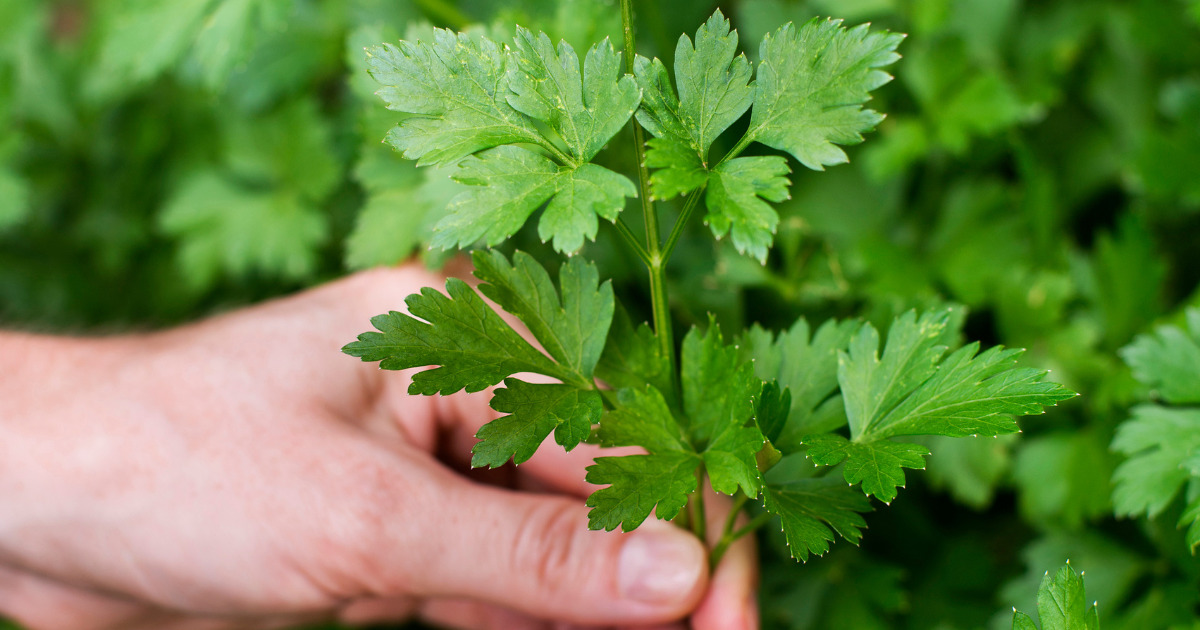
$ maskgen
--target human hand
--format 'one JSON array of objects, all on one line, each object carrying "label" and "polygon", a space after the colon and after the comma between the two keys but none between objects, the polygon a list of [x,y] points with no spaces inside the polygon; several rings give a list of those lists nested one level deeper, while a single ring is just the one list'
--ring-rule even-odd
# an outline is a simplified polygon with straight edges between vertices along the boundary
[{"label": "human hand", "polygon": [[688,613],[696,630],[754,627],[754,550],[749,536],[733,547],[710,579],[702,546],[689,534],[654,518],[630,534],[588,531],[582,497],[591,492],[582,471],[599,450],[584,444],[570,453],[549,447],[521,466],[485,472],[465,470],[475,430],[494,415],[482,394],[429,398],[407,396],[408,374],[383,372],[338,352],[374,315],[402,305],[404,296],[442,280],[414,266],[363,273],[302,294],[161,333],[90,340],[15,337],[0,341],[0,505],[0,610],[33,629],[284,627],[335,617],[351,623],[412,618],[463,628],[541,628],[556,623],[610,626],[671,625]]}]

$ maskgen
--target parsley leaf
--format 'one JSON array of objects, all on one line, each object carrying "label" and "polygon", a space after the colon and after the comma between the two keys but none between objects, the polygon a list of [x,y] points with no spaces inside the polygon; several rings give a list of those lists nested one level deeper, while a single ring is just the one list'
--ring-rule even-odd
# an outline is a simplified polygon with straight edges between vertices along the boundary
[{"label": "parsley leaf", "polygon": [[830,466],[845,462],[843,473],[845,480],[851,484],[861,483],[864,494],[876,496],[889,505],[897,494],[897,487],[903,487],[905,482],[903,468],[924,469],[927,450],[924,446],[908,443],[900,443],[884,440],[862,443],[847,440],[843,437],[835,434],[807,436],[804,441],[809,447],[807,454],[816,464]]},{"label": "parsley leaf", "polygon": [[691,446],[660,392],[651,385],[643,388],[629,388],[618,391],[618,406],[604,418],[599,433],[602,446],[641,446],[651,453],[661,453],[673,451],[692,451]]},{"label": "parsley leaf", "polygon": [[632,116],[641,99],[640,90],[632,77],[620,74],[621,54],[614,51],[608,40],[593,46],[586,55],[581,77],[579,59],[570,44],[561,41],[556,50],[548,35],[517,27],[513,60],[508,70],[509,104],[522,113],[545,123],[559,135],[568,147],[577,166],[591,160],[605,144]]},{"label": "parsley leaf", "polygon": [[1112,448],[1130,458],[1118,466],[1113,477],[1115,484],[1113,495],[1114,508],[1118,515],[1132,515],[1144,513],[1153,518],[1162,512],[1192,475],[1184,464],[1200,447],[1200,409],[1175,409],[1154,405],[1143,405],[1134,408],[1132,418],[1121,424],[1112,443]]},{"label": "parsley leaf", "polygon": [[889,82],[893,77],[879,69],[900,59],[895,49],[904,38],[902,34],[870,32],[867,24],[844,30],[840,20],[815,19],[798,28],[790,23],[763,38],[760,48],[755,97],[748,135],[751,139],[790,153],[805,166],[814,170],[848,161],[846,154],[837,146],[862,142],[861,134],[874,128],[884,116],[861,106],[870,98],[869,92]]},{"label": "parsley leaf", "polygon": [[586,505],[593,508],[589,513],[589,528],[611,530],[620,525],[625,532],[634,529],[654,510],[659,519],[672,519],[686,503],[688,496],[697,489],[697,469],[701,462],[660,392],[652,386],[622,389],[618,394],[618,407],[602,418],[599,434],[603,446],[642,446],[650,454],[619,457],[599,457],[587,470],[586,480],[591,483],[608,486],[593,493],[588,499]]},{"label": "parsley leaf", "polygon": [[471,287],[461,280],[452,278],[446,282],[446,295],[429,287],[405,299],[410,315],[394,311],[372,318],[372,323],[379,332],[366,332],[343,348],[344,352],[367,361],[380,361],[380,368],[394,370],[433,365],[441,366],[415,374],[409,389],[410,394],[451,394],[463,389],[474,393],[496,384],[506,377],[519,372],[535,372],[568,381],[570,374],[534,348],[493,311]]},{"label": "parsley leaf", "polygon": [[739,253],[748,253],[761,262],[765,262],[779,219],[775,210],[761,199],[778,202],[789,199],[788,188],[791,182],[785,177],[790,171],[785,158],[777,156],[742,157],[722,162],[713,169],[706,195],[707,212],[706,221],[718,239],[732,231],[732,242]]},{"label": "parsley leaf", "polygon": [[530,384],[515,378],[505,378],[505,388],[497,389],[490,403],[493,409],[508,414],[486,424],[475,435],[480,440],[473,448],[472,467],[501,467],[510,457],[516,465],[527,461],[553,429],[556,442],[569,451],[590,435],[592,425],[599,421],[603,406],[599,392],[595,390],[583,390],[572,386],[559,384]]},{"label": "parsley leaf", "polygon": [[576,169],[561,167],[548,158],[519,147],[501,146],[463,160],[453,179],[470,187],[453,199],[447,207],[448,215],[435,226],[432,245],[444,249],[467,246],[482,239],[489,246],[500,243],[516,232],[536,209],[553,196],[539,223],[539,236],[544,240],[553,239],[555,248],[564,252],[571,252],[581,247],[585,238],[594,239],[598,229],[597,215],[613,222],[624,207],[624,198],[637,196],[635,185],[625,177],[598,165],[585,164]]},{"label": "parsley leaf", "polygon": [[677,97],[664,66],[657,58],[652,61],[640,56],[635,59],[635,74],[645,96],[637,115],[639,123],[656,137],[648,143],[647,166],[659,169],[651,176],[651,187],[656,198],[665,199],[700,188],[707,178],[709,148],[716,138],[747,111],[754,99],[754,88],[750,85],[751,67],[744,55],[737,54],[738,38],[736,31],[731,31],[729,22],[718,9],[697,32],[694,45],[685,33],[679,38],[675,53],[675,78],[679,89]]},{"label": "parsley leaf", "polygon": [[560,268],[561,299],[548,274],[534,258],[523,252],[515,252],[511,265],[500,251],[477,251],[473,255],[476,276],[483,281],[478,290],[504,309],[520,318],[551,356],[586,382],[590,380],[604,346],[614,310],[614,300],[611,282],[600,283],[596,267],[579,257],[573,257]]},{"label": "parsley leaf", "polygon": [[389,109],[416,115],[403,120],[388,134],[387,141],[408,158],[418,160],[418,164],[447,164],[484,149],[512,143],[538,144],[543,140],[531,122],[509,104],[508,67],[510,62],[503,46],[484,37],[457,33],[445,29],[435,29],[432,43],[400,41],[398,45],[385,44],[367,49],[370,76],[384,86],[377,92]]},{"label": "parsley leaf", "polygon": [[1188,331],[1172,326],[1163,326],[1158,328],[1153,335],[1141,335],[1130,345],[1122,349],[1120,354],[1131,368],[1136,378],[1156,391],[1166,402],[1176,404],[1200,404],[1200,346],[1200,308],[1187,311]]},{"label": "parsley leaf", "polygon": [[[1099,626],[1096,605],[1088,606],[1085,595],[1083,576],[1079,574],[1068,564],[1059,570],[1053,578],[1047,571],[1038,590],[1037,610],[1043,630],[1098,630]],[[1013,630],[1038,630],[1031,617],[1014,609],[1012,626]]]},{"label": "parsley leaf", "polygon": [[[1179,527],[1188,527],[1186,538],[1192,552],[1200,545],[1200,500],[1196,491],[1200,483],[1200,408],[1146,404],[1134,408],[1130,419],[1120,425],[1112,442],[1112,449],[1129,457],[1113,472],[1113,505],[1117,515],[1134,515],[1143,513],[1152,518],[1163,512],[1186,483],[1188,503],[1178,522]],[[1178,405],[1200,403],[1200,310],[1190,308],[1185,314],[1188,331],[1171,325],[1161,326],[1151,335],[1141,335],[1120,353],[1139,381],[1153,390],[1164,402]]]},{"label": "parsley leaf", "polygon": [[605,348],[596,369],[596,376],[615,389],[652,385],[661,392],[669,392],[672,388],[672,367],[663,355],[657,337],[649,325],[643,322],[635,328],[627,312],[622,308],[617,308]]},{"label": "parsley leaf", "polygon": [[760,477],[754,456],[763,445],[764,438],[757,428],[747,425],[754,412],[754,399],[761,393],[762,383],[755,375],[751,365],[740,360],[737,349],[724,344],[720,330],[714,320],[703,335],[696,327],[684,338],[681,361],[684,412],[689,422],[688,430],[692,443],[704,449],[703,454],[713,487],[716,491],[731,494],[740,486],[749,497],[757,497]]},{"label": "parsley leaf", "polygon": [[994,347],[977,355],[978,344],[970,344],[946,356],[945,342],[958,331],[950,325],[956,312],[947,309],[918,315],[911,311],[897,318],[891,326],[882,359],[879,354],[880,335],[870,323],[863,326],[850,341],[847,351],[839,351],[838,379],[845,404],[851,440],[834,435],[817,435],[801,438],[809,447],[809,455],[817,464],[832,465],[845,461],[844,476],[849,483],[863,482],[863,491],[889,502],[896,494],[896,487],[904,484],[903,468],[924,468],[924,455],[929,452],[922,445],[888,442],[889,437],[907,435],[944,435],[961,437],[974,434],[995,435],[1017,431],[1014,415],[1041,413],[1044,406],[1051,406],[1076,394],[1055,383],[1043,381],[1046,372],[1014,366],[1021,351]]},{"label": "parsley leaf", "polygon": [[825,555],[835,532],[852,543],[857,544],[866,525],[859,513],[871,511],[869,500],[862,494],[847,486],[834,475],[819,478],[800,479],[780,484],[768,483],[764,496],[764,507],[771,513],[780,516],[788,547],[793,557],[805,562],[810,554]]},{"label": "parsley leaf", "polygon": [[631,531],[640,525],[653,510],[659,519],[673,519],[686,504],[688,495],[697,490],[696,468],[700,461],[695,453],[674,451],[653,455],[638,455],[596,458],[595,463],[587,468],[586,481],[596,484],[610,484],[587,497],[586,506],[593,508],[589,512],[589,528],[610,531],[619,526],[625,531]]},{"label": "parsley leaf", "polygon": [[838,388],[837,367],[839,351],[844,350],[861,325],[858,320],[828,320],[813,332],[807,321],[801,317],[789,330],[779,333],[778,337],[755,325],[741,341],[745,357],[752,360],[758,377],[764,380],[775,380],[789,392],[791,403],[786,422],[771,439],[773,445],[787,455],[802,449],[800,438],[805,435],[832,431],[845,424],[844,406],[840,396],[835,394]]},{"label": "parsley leaf", "polygon": [[976,434],[997,435],[1018,430],[1012,416],[1041,413],[1043,408],[1076,395],[1056,383],[1043,381],[1046,371],[1015,367],[1016,359],[1024,351],[994,347],[978,354],[979,343],[970,344],[942,358],[947,348],[939,344],[952,313],[948,310],[928,312],[919,317],[912,311],[897,318],[891,327],[882,359],[878,356],[879,335],[869,323],[851,341],[848,352],[840,354],[838,376],[845,399],[852,438],[857,441],[903,435],[946,435],[959,437]]},{"label": "parsley leaf", "polygon": [[[511,262],[498,252],[475,252],[476,275],[483,281],[478,290],[524,322],[550,356],[536,350],[483,301],[479,294],[460,279],[447,280],[447,296],[429,288],[406,299],[410,314],[394,312],[372,318],[378,332],[364,333],[342,350],[368,361],[380,361],[383,369],[403,369],[432,365],[441,366],[415,374],[409,393],[429,395],[481,390],[504,380],[506,387],[496,391],[490,405],[505,415],[483,426],[475,436],[481,440],[473,450],[473,466],[500,466],[510,458],[518,464],[528,459],[552,430],[558,443],[569,451],[590,435],[603,410],[602,399],[592,379],[613,314],[614,300],[610,283],[601,284],[595,266],[577,257],[561,266],[558,291],[545,270],[529,255],[516,251]],[[520,372],[535,372],[561,380],[562,384],[530,384],[510,376]]]},{"label": "parsley leaf", "polygon": [[689,421],[688,432],[695,444],[705,445],[728,425],[744,423],[753,414],[753,400],[761,390],[761,381],[755,377],[752,365],[739,360],[737,348],[725,345],[720,330],[712,320],[705,334],[695,327],[686,335],[682,345],[681,360],[684,412]]}]

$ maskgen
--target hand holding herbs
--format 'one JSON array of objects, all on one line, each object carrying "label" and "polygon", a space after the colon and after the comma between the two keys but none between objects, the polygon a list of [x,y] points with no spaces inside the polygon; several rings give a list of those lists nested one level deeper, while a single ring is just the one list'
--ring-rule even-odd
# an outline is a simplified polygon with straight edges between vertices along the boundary
[{"label": "hand holding herbs", "polygon": [[[825,19],[781,27],[761,40],[756,65],[738,52],[738,36],[720,12],[677,44],[673,76],[662,62],[634,55],[631,2],[622,2],[624,53],[605,40],[580,55],[568,44],[519,28],[510,45],[479,35],[437,30],[431,41],[402,41],[369,49],[369,67],[387,107],[405,113],[386,141],[418,164],[457,165],[453,178],[466,186],[434,229],[434,248],[500,245],[538,211],[537,235],[568,255],[596,236],[603,218],[648,271],[648,304],[620,303],[596,266],[578,254],[559,265],[543,265],[528,254],[474,251],[478,291],[458,279],[447,282],[444,294],[429,287],[406,299],[407,313],[392,311],[371,320],[378,331],[364,333],[344,351],[391,370],[437,366],[414,374],[410,394],[431,395],[496,388],[490,405],[503,415],[479,430],[471,464],[492,467],[529,460],[550,437],[567,452],[584,443],[641,448],[642,453],[596,458],[585,479],[603,487],[587,497],[590,529],[634,531],[653,514],[710,541],[711,565],[717,566],[731,543],[769,522],[781,527],[797,560],[824,554],[836,535],[858,543],[872,496],[889,504],[905,484],[905,469],[923,469],[928,450],[907,436],[989,437],[1018,431],[1015,416],[1037,413],[1075,394],[1045,379],[1045,371],[1019,365],[1020,350],[961,345],[962,309],[945,308],[901,314],[882,330],[864,321],[798,322],[778,335],[760,328],[728,334],[715,319],[675,337],[666,267],[681,234],[700,207],[712,235],[761,262],[767,259],[779,218],[770,204],[788,198],[789,156],[816,172],[848,160],[840,145],[857,144],[883,117],[863,104],[892,77],[881,69],[894,63],[903,36]],[[635,151],[637,173],[619,174],[591,161],[625,124],[633,124],[633,146],[611,146],[608,151]],[[712,537],[704,497],[706,488],[732,497],[736,509]],[[514,331],[484,297],[528,326],[537,346]],[[659,224],[663,201],[684,196],[669,232]],[[628,198],[640,199],[641,237],[626,221]],[[730,129],[743,130],[726,153],[710,154],[718,139]],[[627,313],[650,310],[653,325],[639,323]],[[742,508],[751,512],[747,525],[735,519]]]},{"label": "hand holding herbs", "polygon": [[439,278],[412,266],[361,274],[294,296],[162,333],[79,340],[0,333],[5,377],[0,382],[0,612],[30,628],[122,629],[290,627],[336,617],[352,623],[413,619],[455,627],[535,627],[548,621],[637,625],[669,621],[693,612],[694,628],[717,630],[752,615],[753,549],[743,545],[730,567],[708,580],[702,545],[687,533],[662,523],[634,538],[587,530],[585,467],[599,450],[583,446],[570,454],[548,451],[530,459],[513,475],[470,479],[460,473],[475,430],[495,414],[473,397],[422,398],[404,393],[410,380],[329,352],[369,314]]}]

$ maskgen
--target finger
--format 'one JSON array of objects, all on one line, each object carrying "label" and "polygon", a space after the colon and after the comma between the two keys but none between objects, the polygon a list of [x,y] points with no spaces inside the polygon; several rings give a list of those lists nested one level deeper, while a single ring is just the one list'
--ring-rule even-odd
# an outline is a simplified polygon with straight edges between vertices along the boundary
[{"label": "finger", "polygon": [[505,607],[473,600],[437,598],[426,602],[421,608],[419,615],[420,620],[433,626],[470,630],[552,630],[552,623]]},{"label": "finger", "polygon": [[540,618],[579,623],[656,623],[676,620],[687,614],[700,598],[706,584],[705,552],[698,540],[671,525],[652,520],[628,535],[587,530],[587,509],[577,500],[511,491],[472,484],[446,472],[432,501],[418,507],[425,529],[418,536],[428,542],[415,557],[406,550],[406,562],[420,571],[405,576],[412,593],[429,597],[463,597],[501,605]]},{"label": "finger", "polygon": [[[693,630],[757,630],[759,626],[757,595],[757,551],[753,533],[743,536],[729,546],[710,579],[708,590],[691,618]],[[708,532],[711,545],[721,536],[732,504],[727,497],[709,493],[711,509],[708,514]],[[747,518],[742,514],[737,517],[735,529],[746,524]]]},{"label": "finger", "polygon": [[594,463],[596,457],[622,456],[646,452],[636,447],[604,448],[589,444],[581,444],[567,452],[550,438],[548,438],[528,461],[516,466],[518,487],[529,489],[544,489],[545,491],[563,493],[585,498],[600,487],[585,481],[586,468]]},{"label": "finger", "polygon": [[26,573],[0,567],[0,611],[25,627],[41,630],[66,629],[91,630],[130,627],[151,613],[147,608],[130,601],[118,599],[63,584]]}]

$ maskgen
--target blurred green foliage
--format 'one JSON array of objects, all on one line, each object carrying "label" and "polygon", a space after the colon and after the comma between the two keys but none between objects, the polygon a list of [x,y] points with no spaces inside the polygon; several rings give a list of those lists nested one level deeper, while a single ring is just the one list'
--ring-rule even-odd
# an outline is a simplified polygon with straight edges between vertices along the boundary
[{"label": "blurred green foliage", "polygon": [[[1136,379],[1117,351],[1164,323],[1185,326],[1185,309],[1200,302],[1200,2],[1187,0],[743,0],[722,4],[751,59],[763,34],[783,23],[825,14],[908,33],[893,81],[871,106],[890,115],[845,164],[820,173],[795,168],[793,198],[780,206],[781,224],[765,266],[712,239],[698,221],[686,230],[670,270],[676,320],[701,324],[712,311],[731,335],[752,322],[776,329],[804,314],[811,322],[860,314],[879,324],[910,307],[955,302],[969,306],[968,338],[1030,349],[1023,362],[1053,369],[1053,378],[1084,395],[1044,416],[1026,419],[1018,439],[929,440],[930,464],[890,508],[870,514],[862,546],[836,545],[830,554],[801,565],[789,560],[780,535],[763,536],[763,618],[767,627],[957,629],[1006,627],[1012,606],[1032,611],[1041,576],[1066,561],[1085,572],[1105,629],[1194,628],[1200,621],[1200,566],[1178,524],[1195,492],[1171,493],[1160,510],[1114,509],[1112,477],[1131,452],[1110,447],[1134,406],[1161,398],[1152,379]],[[619,14],[612,0],[349,0],[114,0],[110,2],[6,0],[0,3],[0,248],[0,324],[42,330],[106,330],[165,325],[296,289],[357,269],[420,255],[435,266],[445,258],[423,246],[440,211],[457,191],[443,169],[415,168],[379,142],[397,119],[376,101],[361,47],[429,33],[431,25],[478,30],[506,40],[516,23],[565,38],[578,48],[619,32]],[[671,63],[677,36],[694,31],[715,5],[658,0],[638,2],[639,52]],[[634,308],[645,301],[640,269],[605,226],[588,252]],[[630,170],[632,137],[626,130],[598,160]],[[515,240],[526,251],[555,256],[529,232]],[[725,150],[744,128],[745,119],[716,142]]]}]

